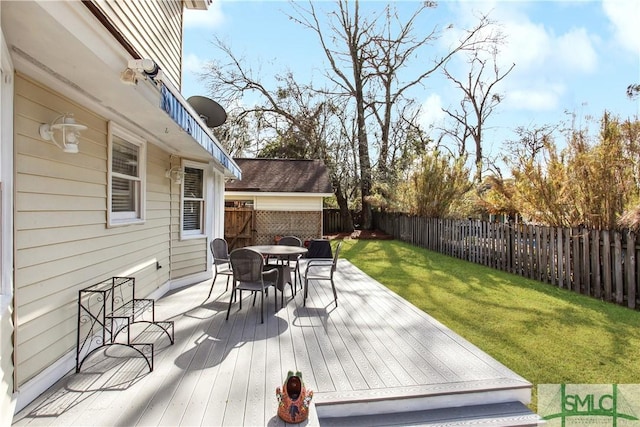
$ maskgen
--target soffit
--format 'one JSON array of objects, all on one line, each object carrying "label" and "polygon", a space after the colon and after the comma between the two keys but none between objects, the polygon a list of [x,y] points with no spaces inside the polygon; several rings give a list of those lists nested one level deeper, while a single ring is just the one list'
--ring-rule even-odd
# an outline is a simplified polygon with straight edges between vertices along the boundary
[{"label": "soffit", "polygon": [[[153,82],[142,80],[136,85],[127,85],[120,80],[120,74],[126,69],[131,56],[99,22],[81,2],[12,1],[0,2],[2,27],[16,70],[48,86],[74,101],[95,111],[107,119],[114,121],[174,154],[199,161],[212,161],[211,153],[197,142],[160,108],[160,93]],[[234,172],[225,167],[225,175],[234,176]]]}]

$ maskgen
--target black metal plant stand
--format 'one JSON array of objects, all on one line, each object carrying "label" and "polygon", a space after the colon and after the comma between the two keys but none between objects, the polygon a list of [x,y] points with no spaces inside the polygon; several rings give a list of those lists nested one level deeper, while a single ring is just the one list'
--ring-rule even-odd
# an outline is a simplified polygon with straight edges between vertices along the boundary
[{"label": "black metal plant stand", "polygon": [[[114,277],[83,289],[79,291],[78,310],[76,372],[80,372],[83,362],[93,353],[107,346],[120,345],[130,347],[144,357],[151,372],[153,369],[154,341],[164,334],[174,343],[174,321],[155,321],[155,308],[153,299],[141,299],[135,298],[135,277]],[[141,325],[140,330],[132,331],[133,325]]]}]

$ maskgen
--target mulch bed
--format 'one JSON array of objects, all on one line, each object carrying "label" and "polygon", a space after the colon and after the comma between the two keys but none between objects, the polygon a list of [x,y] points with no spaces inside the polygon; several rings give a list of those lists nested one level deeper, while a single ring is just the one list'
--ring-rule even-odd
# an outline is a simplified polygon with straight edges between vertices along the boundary
[{"label": "mulch bed", "polygon": [[324,236],[326,238],[330,240],[337,239],[349,239],[372,240],[390,240],[394,237],[379,230],[356,230],[350,233],[338,233],[328,234]]}]

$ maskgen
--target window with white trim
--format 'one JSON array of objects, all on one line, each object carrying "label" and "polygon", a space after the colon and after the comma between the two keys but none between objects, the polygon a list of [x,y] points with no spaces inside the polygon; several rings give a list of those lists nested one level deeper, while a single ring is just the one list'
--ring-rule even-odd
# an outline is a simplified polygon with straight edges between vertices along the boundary
[{"label": "window with white trim", "polygon": [[109,218],[109,225],[120,225],[143,222],[145,218],[145,168],[146,146],[143,140],[127,131],[114,123],[109,122],[109,186],[108,190]]},{"label": "window with white trim", "polygon": [[205,233],[205,179],[205,172],[204,168],[193,164],[185,164],[184,169],[184,176],[182,182],[182,236],[186,238],[193,237],[202,237]]}]

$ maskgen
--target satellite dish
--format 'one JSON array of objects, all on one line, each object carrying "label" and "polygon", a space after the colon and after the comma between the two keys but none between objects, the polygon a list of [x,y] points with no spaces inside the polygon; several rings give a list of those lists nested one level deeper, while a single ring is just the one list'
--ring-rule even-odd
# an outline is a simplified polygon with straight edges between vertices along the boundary
[{"label": "satellite dish", "polygon": [[227,115],[223,107],[211,99],[203,96],[192,96],[187,99],[187,101],[204,121],[209,128],[217,127],[221,125],[226,121]]}]

